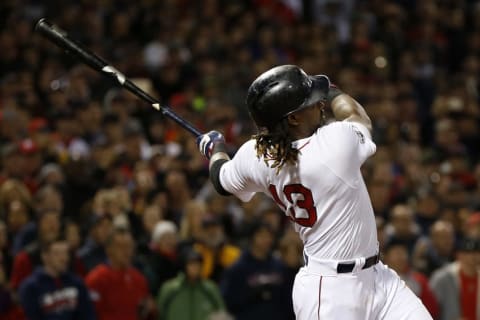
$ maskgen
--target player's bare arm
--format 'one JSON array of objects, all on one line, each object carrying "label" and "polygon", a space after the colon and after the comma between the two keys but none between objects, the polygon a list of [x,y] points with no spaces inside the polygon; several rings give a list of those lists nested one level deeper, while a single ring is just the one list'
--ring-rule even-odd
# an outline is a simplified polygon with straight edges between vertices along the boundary
[{"label": "player's bare arm", "polygon": [[330,106],[336,120],[341,121],[348,121],[360,123],[366,127],[370,132],[372,129],[372,125],[371,121],[364,108],[353,98],[349,95],[343,92],[336,87],[332,86],[330,89],[329,96]]}]

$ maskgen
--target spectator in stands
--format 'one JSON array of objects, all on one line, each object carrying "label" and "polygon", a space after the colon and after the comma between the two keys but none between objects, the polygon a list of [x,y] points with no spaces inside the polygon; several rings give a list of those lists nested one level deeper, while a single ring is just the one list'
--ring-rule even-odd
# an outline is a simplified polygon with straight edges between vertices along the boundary
[{"label": "spectator in stands", "polygon": [[0,219],[0,267],[3,271],[3,274],[6,276],[2,279],[5,280],[8,278],[12,262],[11,259],[12,258],[9,251],[8,240],[8,229],[7,225],[4,221]]},{"label": "spectator in stands", "polygon": [[88,231],[88,236],[82,247],[78,250],[77,255],[85,274],[87,273],[98,265],[106,262],[107,258],[104,246],[108,236],[110,234],[112,227],[111,217],[106,214],[99,214],[93,213],[90,219]]},{"label": "spectator in stands", "polygon": [[40,319],[50,319],[55,320],[66,319],[91,320],[96,319],[93,305],[85,285],[81,279],[68,271],[69,259],[69,250],[67,241],[61,238],[57,238],[42,244],[41,253],[41,259],[43,263],[43,267],[38,267],[21,285],[19,291],[20,302],[26,316],[27,320]]},{"label": "spectator in stands", "polygon": [[202,238],[195,242],[193,246],[203,257],[202,276],[213,280],[218,283],[225,269],[229,267],[238,260],[241,253],[240,248],[228,242],[226,238],[224,229],[221,219],[215,216],[207,215],[202,222],[203,231]]},{"label": "spectator in stands", "polygon": [[64,221],[64,233],[65,239],[68,243],[69,245],[70,251],[76,254],[82,243],[82,239],[80,227],[77,223],[72,220],[66,220],[68,221]]},{"label": "spectator in stands", "polygon": [[385,220],[383,217],[379,216],[375,216],[376,228],[377,232],[377,236],[379,244],[379,252],[382,253],[383,253],[385,245],[386,238],[385,233]]},{"label": "spectator in stands", "polygon": [[274,247],[277,247],[278,243],[284,232],[284,223],[289,221],[287,217],[275,206],[271,207],[261,211],[260,215],[262,223],[268,224],[274,232],[275,236]]},{"label": "spectator in stands", "polygon": [[[63,212],[63,201],[60,193],[55,186],[47,185],[40,188],[35,194],[33,200],[33,215],[37,216],[47,211],[52,211],[59,212],[61,216]],[[33,220],[24,225],[20,231],[16,234],[13,245],[13,253],[16,254],[20,250],[24,248],[35,240],[37,236],[37,224],[34,218]],[[28,208],[23,209],[27,210]]]},{"label": "spectator in stands", "polygon": [[168,199],[168,209],[166,213],[166,217],[171,220],[177,223],[181,220],[184,207],[185,204],[188,203],[191,198],[191,191],[187,183],[187,178],[185,172],[178,170],[171,170],[167,172],[165,179],[165,185],[167,193]]},{"label": "spectator in stands", "polygon": [[10,143],[5,145],[2,149],[2,168],[0,177],[0,181],[3,183],[9,179],[17,179],[21,180],[23,177],[23,169],[21,165],[19,165],[22,157],[20,153],[19,146],[11,141]]},{"label": "spectator in stands", "polygon": [[164,282],[175,277],[180,270],[180,264],[178,254],[178,241],[179,237],[176,225],[170,221],[160,221],[155,226],[151,235],[150,252],[146,257],[146,270],[145,274],[148,280],[151,293],[156,295]]},{"label": "spectator in stands", "polygon": [[469,237],[474,238],[480,239],[480,212],[475,212],[470,215],[466,221],[466,223],[464,229],[465,236]]},{"label": "spectator in stands", "polygon": [[47,184],[42,187],[35,193],[33,206],[36,213],[43,212],[49,210],[53,210],[62,213],[64,208],[63,199],[61,193],[56,185],[51,184]]},{"label": "spectator in stands", "polygon": [[417,224],[420,228],[422,233],[426,234],[430,231],[432,226],[439,218],[440,211],[441,205],[440,200],[437,195],[433,192],[426,193],[422,193],[417,196],[416,208],[415,213],[415,220]]},{"label": "spectator in stands", "polygon": [[134,168],[133,177],[133,181],[134,187],[131,192],[131,196],[133,200],[133,212],[138,215],[142,215],[145,210],[147,206],[148,198],[152,192],[156,189],[156,182],[153,170],[149,166],[148,162],[141,161],[136,164]]},{"label": "spectator in stands", "polygon": [[414,212],[408,205],[404,204],[397,204],[392,208],[390,212],[390,216],[391,222],[385,227],[385,231],[386,239],[385,243],[388,247],[389,242],[401,242],[405,244],[409,250],[409,254],[411,254],[416,243],[420,235],[420,231],[414,220]]},{"label": "spectator in stands", "polygon": [[207,215],[205,203],[201,201],[195,200],[190,200],[185,204],[180,223],[180,235],[182,242],[188,243],[192,243],[198,240],[202,239],[204,230],[202,222]]},{"label": "spectator in stands", "polygon": [[[0,187],[0,215],[7,220],[7,224],[9,223],[6,216],[7,212],[11,209],[11,205],[14,201],[18,201],[23,204],[20,206],[30,208],[32,203],[31,196],[29,191],[23,183],[17,180],[10,179],[3,182]],[[24,218],[19,221],[15,221],[10,230],[13,232],[18,232],[18,230],[26,224]]]},{"label": "spectator in stands", "polygon": [[[65,182],[65,176],[61,166],[55,163],[45,163],[42,167],[39,173],[38,178],[40,186],[54,186],[58,188],[62,187]],[[62,207],[58,209],[63,209],[63,202]]]},{"label": "spectator in stands", "polygon": [[9,274],[11,266],[11,258],[8,251],[8,240],[7,225],[0,219],[0,318],[4,319],[11,319],[7,318],[8,314],[12,311],[13,307],[13,295],[8,285]]},{"label": "spectator in stands", "polygon": [[85,280],[95,305],[96,313],[99,320],[134,320],[147,319],[153,312],[153,308],[154,304],[150,297],[146,278],[135,268],[132,265],[132,261],[135,243],[129,231],[123,228],[114,228],[108,236],[105,243],[105,247],[108,259],[108,263],[101,263],[88,273]]},{"label": "spectator in stands", "polygon": [[287,270],[284,264],[277,258],[272,255],[272,247],[274,239],[274,232],[269,225],[259,223],[252,231],[248,248],[243,253],[239,260],[229,268],[225,270],[224,276],[221,283],[221,290],[229,311],[234,315],[237,320],[247,319],[251,320],[271,318],[274,319],[294,319],[293,309],[289,301],[291,293],[290,289],[292,284],[288,282]]},{"label": "spectator in stands", "polygon": [[149,255],[150,251],[150,247],[152,239],[152,235],[156,226],[159,222],[163,221],[163,213],[162,209],[159,205],[153,204],[147,206],[143,212],[141,216],[141,221],[142,229],[139,236],[136,238],[137,242],[137,250],[140,255]]},{"label": "spectator in stands", "polygon": [[35,240],[36,234],[36,227],[35,222],[31,219],[32,213],[26,205],[26,204],[18,200],[13,200],[15,201],[10,202],[8,210],[6,213],[6,218],[10,231],[12,235],[12,241],[11,250],[13,255],[15,255],[23,249],[30,243]]},{"label": "spectator in stands", "polygon": [[37,239],[16,255],[14,259],[10,281],[10,284],[13,289],[17,290],[23,280],[31,274],[35,268],[41,264],[41,247],[46,243],[48,243],[54,240],[59,236],[61,229],[60,213],[55,211],[47,211],[39,215],[38,214],[37,227]]},{"label": "spectator in stands", "polygon": [[423,237],[419,239],[415,247],[412,258],[412,263],[417,270],[422,272],[428,276],[434,271],[453,261],[454,260],[455,238],[455,233],[452,224],[449,222],[440,220],[431,225],[429,237]]},{"label": "spectator in stands", "polygon": [[440,320],[463,319],[477,319],[480,315],[480,308],[477,302],[479,295],[479,288],[478,284],[480,280],[478,271],[480,268],[480,239],[465,238],[461,241],[457,250],[457,256],[455,261],[434,272],[430,279],[430,285],[439,303],[440,309]]},{"label": "spectator in stands", "polygon": [[24,167],[23,180],[28,189],[33,193],[37,192],[38,186],[38,182],[36,178],[42,165],[43,160],[40,151],[37,146],[32,139],[26,138],[21,141],[19,145],[19,150],[21,155],[23,159],[20,160]]},{"label": "spectator in stands", "polygon": [[384,261],[387,265],[398,273],[401,278],[406,284],[420,299],[435,320],[440,312],[436,298],[431,289],[428,282],[428,278],[423,274],[414,270],[411,265],[407,246],[401,242],[390,242],[388,246],[384,250]]},{"label": "spectator in stands", "polygon": [[[292,292],[294,283],[295,277],[298,271],[305,263],[303,253],[303,243],[298,237],[294,229],[292,228],[287,228],[285,231],[283,236],[280,240],[278,247],[279,258],[283,263],[286,267],[285,277],[284,279],[287,288],[285,291]],[[288,310],[293,310],[293,300],[289,299],[287,303],[289,303]]]},{"label": "spectator in stands", "polygon": [[183,253],[183,271],[175,278],[168,281],[163,284],[157,298],[159,319],[164,320],[189,319],[195,320],[208,319],[212,319],[226,309],[219,290],[216,284],[210,280],[202,278],[201,272],[202,266],[202,255],[193,249],[187,247]]}]

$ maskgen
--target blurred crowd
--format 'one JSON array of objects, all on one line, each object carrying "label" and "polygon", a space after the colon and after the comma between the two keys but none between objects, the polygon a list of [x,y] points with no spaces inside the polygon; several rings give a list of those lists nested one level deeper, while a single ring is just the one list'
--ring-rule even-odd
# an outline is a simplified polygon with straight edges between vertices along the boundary
[{"label": "blurred crowd", "polygon": [[75,0],[2,0],[0,10],[0,319],[293,319],[290,293],[296,271],[302,266],[302,246],[291,225],[273,202],[260,194],[248,203],[217,195],[208,181],[208,163],[199,153],[192,135],[151,107],[59,49],[32,30],[38,19],[45,16],[131,78],[136,84],[203,131],[216,129],[224,133],[231,154],[256,131],[244,107],[244,96],[251,81],[268,68],[280,64],[297,64],[310,74],[324,74],[363,105],[372,119],[377,152],[362,168],[374,208],[383,260],[396,270],[438,320],[475,319],[480,312],[479,274],[480,264],[480,1],[476,0],[212,0],[198,1],[176,0]]}]

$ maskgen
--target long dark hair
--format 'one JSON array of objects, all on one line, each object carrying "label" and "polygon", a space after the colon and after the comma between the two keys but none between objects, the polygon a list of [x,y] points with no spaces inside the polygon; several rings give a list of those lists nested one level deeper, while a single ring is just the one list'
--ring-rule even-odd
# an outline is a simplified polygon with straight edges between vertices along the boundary
[{"label": "long dark hair", "polygon": [[256,145],[257,157],[259,158],[263,156],[265,163],[272,168],[276,168],[277,174],[284,165],[287,164],[295,165],[298,158],[299,150],[292,146],[292,142],[295,140],[291,134],[289,128],[288,119],[284,118],[271,128],[267,129],[266,128],[260,129],[259,133],[253,136],[256,141]]}]

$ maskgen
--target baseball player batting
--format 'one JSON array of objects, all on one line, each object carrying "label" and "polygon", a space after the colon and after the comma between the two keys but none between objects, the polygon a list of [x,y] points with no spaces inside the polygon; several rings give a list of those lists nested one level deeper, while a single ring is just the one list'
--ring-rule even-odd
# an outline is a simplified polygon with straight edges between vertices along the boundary
[{"label": "baseball player batting", "polygon": [[[373,210],[360,169],[363,162],[375,152],[376,146],[371,137],[371,121],[362,106],[350,96],[331,84],[327,76],[322,75],[310,76],[297,66],[284,65],[270,69],[259,76],[251,85],[248,91],[246,101],[249,112],[259,129],[258,134],[242,145],[232,159],[226,153],[225,142],[221,133],[213,131],[202,135],[196,140],[201,153],[209,159],[210,179],[217,192],[223,195],[234,195],[243,201],[249,201],[256,192],[262,192],[270,196],[292,221],[304,244],[305,265],[297,273],[293,289],[293,302],[296,318],[301,320],[324,319],[413,319],[417,320],[432,319],[420,301],[395,272],[379,261],[377,236]],[[325,125],[324,108],[329,105],[336,121]]]}]

